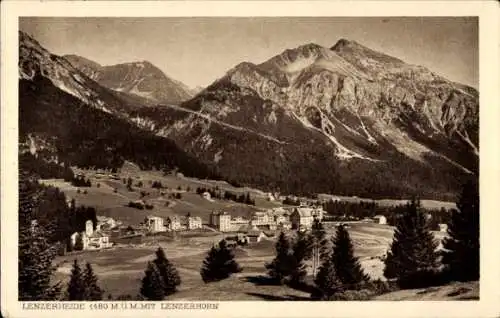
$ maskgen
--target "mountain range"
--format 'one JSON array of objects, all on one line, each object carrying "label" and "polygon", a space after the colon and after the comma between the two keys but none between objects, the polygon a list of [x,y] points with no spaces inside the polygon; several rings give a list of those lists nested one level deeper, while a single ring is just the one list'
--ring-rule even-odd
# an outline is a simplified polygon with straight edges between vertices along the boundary
[{"label": "mountain range", "polygon": [[135,62],[106,66],[102,66],[95,62],[76,55],[65,55],[64,58],[91,79],[103,86],[116,91],[131,94],[142,97],[155,103],[171,103],[176,104],[194,97],[196,91],[191,89],[179,81],[172,79],[166,75],[158,68],[148,61]]},{"label": "mountain range", "polygon": [[[20,81],[33,83],[33,72],[87,106],[87,111],[104,112],[133,126],[144,134],[174,143],[182,153],[207,169],[201,169],[235,184],[257,186],[263,189],[297,194],[328,193],[377,197],[406,197],[417,195],[429,198],[452,199],[463,179],[478,176],[479,148],[479,95],[475,89],[449,80],[424,67],[407,63],[399,59],[370,49],[354,41],[341,39],[330,48],[311,43],[287,50],[260,64],[243,62],[233,67],[222,77],[195,95],[187,89],[170,89],[177,81],[169,79],[149,62],[131,63],[103,67],[96,63],[77,56],[59,57],[49,53],[28,35],[20,33]],[[147,161],[148,153],[145,149],[142,160]]]}]

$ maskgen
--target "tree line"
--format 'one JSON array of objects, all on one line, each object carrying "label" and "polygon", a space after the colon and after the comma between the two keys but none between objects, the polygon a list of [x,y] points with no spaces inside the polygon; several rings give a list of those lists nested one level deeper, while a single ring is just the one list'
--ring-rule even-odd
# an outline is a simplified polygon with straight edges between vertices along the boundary
[{"label": "tree line", "polygon": [[229,191],[223,191],[217,187],[209,188],[201,187],[197,187],[196,192],[197,194],[201,195],[206,192],[210,193],[211,198],[222,200],[226,200],[245,204],[250,205],[255,205],[255,199],[251,199],[250,193],[243,193],[239,194]]},{"label": "tree line", "polygon": [[95,208],[91,207],[81,206],[77,207],[74,199],[68,200],[64,193],[58,188],[40,184],[37,180],[38,177],[22,171],[20,175],[19,187],[20,199],[27,200],[35,200],[36,204],[32,209],[25,211],[19,210],[19,219],[36,221],[38,225],[47,230],[47,239],[50,244],[61,244],[61,248],[69,245],[69,237],[75,232],[80,232],[85,230],[85,221],[92,220],[95,229],[97,222],[97,214]]},{"label": "tree line", "polygon": [[[393,206],[380,206],[377,202],[371,201],[366,201],[352,202],[344,201],[330,200],[322,204],[324,210],[327,212],[327,218],[331,220],[341,221],[356,220],[367,218],[372,218],[377,215],[382,215],[386,217],[388,225],[396,226],[397,220],[407,211],[407,204],[401,204]],[[439,230],[439,224],[446,224],[450,221],[451,215],[451,210],[448,210],[443,207],[439,209],[430,209],[420,206],[419,209],[425,214],[428,219],[429,225],[432,230]]]}]

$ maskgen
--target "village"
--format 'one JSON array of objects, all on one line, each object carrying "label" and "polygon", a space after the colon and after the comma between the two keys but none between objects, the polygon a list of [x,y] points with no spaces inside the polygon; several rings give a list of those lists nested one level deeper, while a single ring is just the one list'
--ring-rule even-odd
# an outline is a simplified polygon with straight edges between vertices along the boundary
[{"label": "village", "polygon": [[[302,231],[310,231],[315,219],[328,227],[334,227],[340,224],[354,222],[373,223],[383,225],[387,224],[386,218],[382,215],[351,221],[334,221],[317,201],[301,199],[293,196],[284,197],[274,193],[266,193],[263,197],[267,201],[275,203],[277,207],[265,208],[258,208],[254,211],[248,212],[247,216],[235,215],[223,209],[213,209],[206,220],[189,212],[184,215],[177,214],[166,216],[150,213],[141,222],[134,224],[125,224],[117,218],[102,215],[98,215],[96,224],[91,220],[87,220],[83,231],[73,233],[70,239],[71,245],[70,250],[95,250],[104,249],[119,245],[141,245],[151,237],[156,237],[178,233],[189,233],[202,235],[207,232],[222,233],[230,245],[256,243],[264,239],[274,239],[279,232]],[[142,199],[129,202],[128,206],[133,207],[141,211],[145,209],[151,212],[150,204]],[[93,181],[112,180],[121,180],[116,174],[107,175],[102,173],[95,173]],[[199,194],[200,197],[209,202],[215,202],[208,191]],[[279,205],[278,200],[297,201],[298,205]],[[69,199],[67,205],[74,204]],[[76,193],[84,193],[78,189]],[[112,192],[117,192],[115,187]],[[163,190],[159,195],[164,195]],[[168,197],[176,197],[174,194]]]},{"label": "village", "polygon": [[[223,239],[232,250],[243,270],[216,291],[228,299],[260,299],[259,294],[262,288],[256,280],[266,274],[265,264],[269,263],[275,255],[275,246],[281,233],[292,239],[300,232],[312,232],[312,225],[318,222],[322,224],[328,238],[332,237],[341,223],[348,230],[352,238],[354,251],[366,273],[373,279],[383,279],[384,258],[392,240],[394,228],[389,219],[390,214],[381,213],[384,209],[374,210],[365,215],[354,213],[342,204],[351,198],[307,197],[270,193],[250,188],[233,186],[223,181],[189,178],[177,173],[166,173],[162,171],[145,171],[130,163],[126,163],[120,171],[115,172],[86,169],[74,169],[75,181],[56,179],[41,179],[42,184],[60,189],[65,195],[68,206],[91,207],[93,211],[69,237],[67,249],[54,260],[58,266],[55,278],[64,281],[68,279],[73,260],[91,262],[107,293],[113,296],[136,295],[145,267],[158,247],[162,247],[181,275],[183,282],[178,293],[171,297],[181,300],[204,298],[208,288],[212,292],[211,285],[205,285],[200,276],[200,268],[209,250]],[[298,297],[305,297],[304,292],[277,286],[267,286],[267,294],[289,293]],[[446,229],[437,228],[432,231],[440,241],[446,234]],[[328,202],[338,202],[338,211],[332,214]],[[308,276],[313,275],[314,264],[307,260]],[[392,205],[405,204],[400,201],[393,201]]]}]

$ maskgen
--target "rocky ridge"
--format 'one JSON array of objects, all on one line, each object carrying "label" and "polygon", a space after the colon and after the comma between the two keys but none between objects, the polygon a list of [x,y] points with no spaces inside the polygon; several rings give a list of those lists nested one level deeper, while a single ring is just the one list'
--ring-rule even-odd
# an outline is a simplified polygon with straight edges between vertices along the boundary
[{"label": "rocky ridge", "polygon": [[[235,139],[240,139],[239,147],[251,144],[262,146],[255,138],[265,139],[265,151],[256,146],[252,150],[259,155],[255,168],[264,167],[269,157],[280,157],[283,163],[297,155],[284,151],[292,145],[303,145],[292,152],[305,152],[304,142],[318,145],[307,156],[316,156],[332,152],[331,160],[337,169],[343,170],[347,166],[365,171],[371,162],[372,169],[389,169],[399,171],[394,175],[400,177],[403,170],[408,178],[404,185],[416,192],[432,174],[438,183],[440,174],[449,178],[454,174],[462,176],[477,174],[479,153],[478,134],[479,111],[478,92],[474,89],[448,80],[421,66],[408,64],[401,60],[367,48],[356,42],[343,39],[330,48],[309,44],[285,51],[258,65],[247,62],[240,63],[190,101],[181,105],[190,111],[172,122],[167,111],[163,118],[147,117],[156,124],[153,130],[162,135],[170,136],[189,151],[209,161],[217,160],[217,165],[231,169],[228,160],[242,160],[236,149]],[[458,180],[444,180],[445,188],[451,192]],[[407,174],[414,168],[412,173],[421,174],[419,182]],[[244,132],[245,138],[232,136]],[[352,178],[345,176],[346,182],[351,182]],[[239,127],[239,132],[229,127]]]},{"label": "rocky ridge", "polygon": [[66,55],[65,57],[72,65],[103,86],[116,91],[135,95],[149,100],[155,103],[171,103],[176,104],[189,99],[194,96],[192,90],[184,84],[167,76],[157,67],[147,61],[132,62],[106,66],[102,66],[97,63],[76,55]]}]

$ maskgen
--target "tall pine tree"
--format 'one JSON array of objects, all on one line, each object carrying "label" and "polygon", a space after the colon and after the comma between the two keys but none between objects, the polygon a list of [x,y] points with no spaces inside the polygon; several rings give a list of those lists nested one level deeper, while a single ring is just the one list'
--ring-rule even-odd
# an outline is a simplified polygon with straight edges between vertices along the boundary
[{"label": "tall pine tree", "polygon": [[163,300],[165,296],[165,290],[162,278],[157,267],[152,262],[148,262],[147,268],[145,271],[145,275],[142,281],[141,290],[140,288],[140,293],[145,299],[150,300]]},{"label": "tall pine tree", "polygon": [[35,179],[29,174],[21,170],[19,177],[19,238],[18,247],[19,251],[18,258],[18,300],[25,301],[56,300],[59,296],[61,287],[59,283],[55,284],[51,284],[51,278],[56,269],[52,264],[56,254],[56,250],[54,245],[49,244],[46,229],[41,227],[35,218],[38,201],[41,191],[37,184]]},{"label": "tall pine tree", "polygon": [[437,244],[430,230],[426,215],[422,211],[419,201],[414,199],[406,205],[406,212],[398,219],[392,243],[385,262],[384,276],[389,279],[396,279],[401,288],[412,288],[425,287],[430,285],[435,273],[438,268],[437,254],[436,252]]},{"label": "tall pine tree", "polygon": [[311,296],[313,299],[324,300],[331,300],[335,294],[339,293],[344,291],[344,287],[336,272],[334,262],[332,256],[325,258],[320,267],[317,275],[314,280],[315,284],[315,289]]},{"label": "tall pine tree", "polygon": [[211,282],[218,281],[228,278],[231,274],[241,272],[242,269],[234,259],[234,253],[229,249],[225,240],[221,240],[217,246],[213,246],[208,253],[206,258],[203,263],[200,273],[204,282],[207,283]]},{"label": "tall pine tree", "polygon": [[327,260],[329,256],[328,251],[328,242],[326,238],[326,233],[322,223],[319,219],[315,218],[312,225],[313,249],[312,248],[313,271],[313,277],[316,277],[317,269],[323,261]]},{"label": "tall pine tree", "polygon": [[449,237],[445,238],[443,245],[444,251],[442,261],[445,266],[445,273],[448,274],[448,279],[460,281],[478,280],[480,272],[479,223],[479,191],[477,182],[473,181],[469,181],[464,185],[458,200],[457,205],[458,210],[454,210],[450,221],[448,224],[448,231]]},{"label": "tall pine tree", "polygon": [[86,300],[85,295],[86,297],[86,288],[83,274],[77,260],[75,258],[71,272],[70,280],[67,287],[67,300],[73,301],[82,300]]},{"label": "tall pine tree", "polygon": [[291,271],[290,283],[295,284],[299,284],[303,283],[304,279],[307,274],[307,267],[305,261],[311,258],[312,254],[312,237],[305,232],[299,231],[297,233],[297,237],[293,246],[292,247],[292,256],[290,265]]},{"label": "tall pine tree", "polygon": [[98,279],[93,270],[91,264],[87,263],[83,275],[83,280],[85,287],[85,294],[84,299],[90,301],[97,301],[102,300],[103,291],[98,285]]},{"label": "tall pine tree", "polygon": [[332,260],[337,277],[347,289],[358,289],[365,282],[369,281],[369,277],[364,272],[358,260],[354,255],[352,243],[348,232],[343,225],[339,225],[337,229],[336,234],[333,240],[333,249]]},{"label": "tall pine tree", "polygon": [[156,259],[153,261],[157,268],[159,273],[162,278],[164,287],[164,292],[165,296],[171,295],[177,291],[177,286],[181,285],[181,280],[179,275],[176,269],[173,265],[167,258],[163,249],[160,246],[156,252]]},{"label": "tall pine tree", "polygon": [[289,241],[285,234],[281,232],[275,245],[276,255],[272,262],[265,265],[266,269],[268,270],[268,274],[272,280],[279,284],[283,284],[288,282],[292,273],[293,255]]}]

